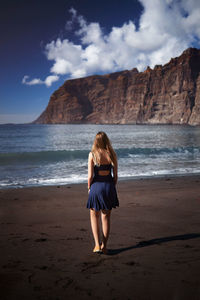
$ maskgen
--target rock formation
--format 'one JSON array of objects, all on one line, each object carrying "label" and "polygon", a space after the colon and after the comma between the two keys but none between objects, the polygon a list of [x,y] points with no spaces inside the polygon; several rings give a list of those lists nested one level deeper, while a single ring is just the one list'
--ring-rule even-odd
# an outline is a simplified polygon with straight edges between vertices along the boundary
[{"label": "rock formation", "polygon": [[200,125],[200,50],[193,48],[189,48],[183,52],[181,56],[172,59],[165,66],[157,65],[152,70],[149,66],[144,72],[139,72],[135,68],[129,71],[125,71],[113,73],[106,75],[96,75],[78,79],[68,80],[57,90],[53,93],[46,109],[34,123],[45,124],[88,123],[101,124],[181,124]]}]

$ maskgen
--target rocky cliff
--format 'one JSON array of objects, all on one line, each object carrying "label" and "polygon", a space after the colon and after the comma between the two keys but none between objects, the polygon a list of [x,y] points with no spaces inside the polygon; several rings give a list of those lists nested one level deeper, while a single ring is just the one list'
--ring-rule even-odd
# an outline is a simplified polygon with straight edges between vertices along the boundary
[{"label": "rocky cliff", "polygon": [[193,48],[189,48],[183,52],[181,56],[172,59],[165,66],[157,65],[152,69],[148,67],[145,72],[140,72],[136,69],[103,75],[98,75],[78,79],[68,80],[57,90],[52,95],[46,109],[34,123],[45,124],[86,123],[125,124],[181,124],[200,125],[200,50]]}]

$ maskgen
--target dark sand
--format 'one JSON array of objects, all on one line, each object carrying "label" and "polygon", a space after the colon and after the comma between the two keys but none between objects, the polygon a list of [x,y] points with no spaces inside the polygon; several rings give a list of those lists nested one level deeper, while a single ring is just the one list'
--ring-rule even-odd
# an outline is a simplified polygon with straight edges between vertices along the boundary
[{"label": "dark sand", "polygon": [[16,189],[0,190],[0,300],[27,299],[55,300],[74,299],[101,299],[166,300],[200,300],[200,176],[186,177],[120,181],[117,186],[120,203],[120,207],[112,210],[111,232],[108,246],[110,250],[109,255],[93,254],[92,250],[94,245],[89,222],[89,212],[86,208],[87,196],[87,184]]}]

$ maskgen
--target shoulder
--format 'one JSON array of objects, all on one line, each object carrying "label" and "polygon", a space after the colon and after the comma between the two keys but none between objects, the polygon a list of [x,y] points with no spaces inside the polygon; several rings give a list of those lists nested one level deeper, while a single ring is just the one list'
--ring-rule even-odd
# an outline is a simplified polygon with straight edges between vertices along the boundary
[{"label": "shoulder", "polygon": [[93,153],[91,151],[88,156],[88,162],[93,162]]},{"label": "shoulder", "polygon": [[93,158],[93,153],[91,152],[90,151],[88,157],[89,159]]}]

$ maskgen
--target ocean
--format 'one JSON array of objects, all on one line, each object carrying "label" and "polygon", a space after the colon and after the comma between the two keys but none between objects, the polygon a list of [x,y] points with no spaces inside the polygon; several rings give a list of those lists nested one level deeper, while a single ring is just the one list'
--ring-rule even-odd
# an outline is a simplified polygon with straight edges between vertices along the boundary
[{"label": "ocean", "polygon": [[70,184],[87,182],[87,167],[88,155],[92,145],[95,136],[98,131],[105,131],[110,139],[118,157],[118,172],[119,180],[131,178],[140,178],[160,176],[183,175],[195,174],[200,173],[200,127],[195,127],[180,125],[68,125],[45,125],[27,124],[19,125],[0,125],[0,188],[11,188],[33,186]]}]

